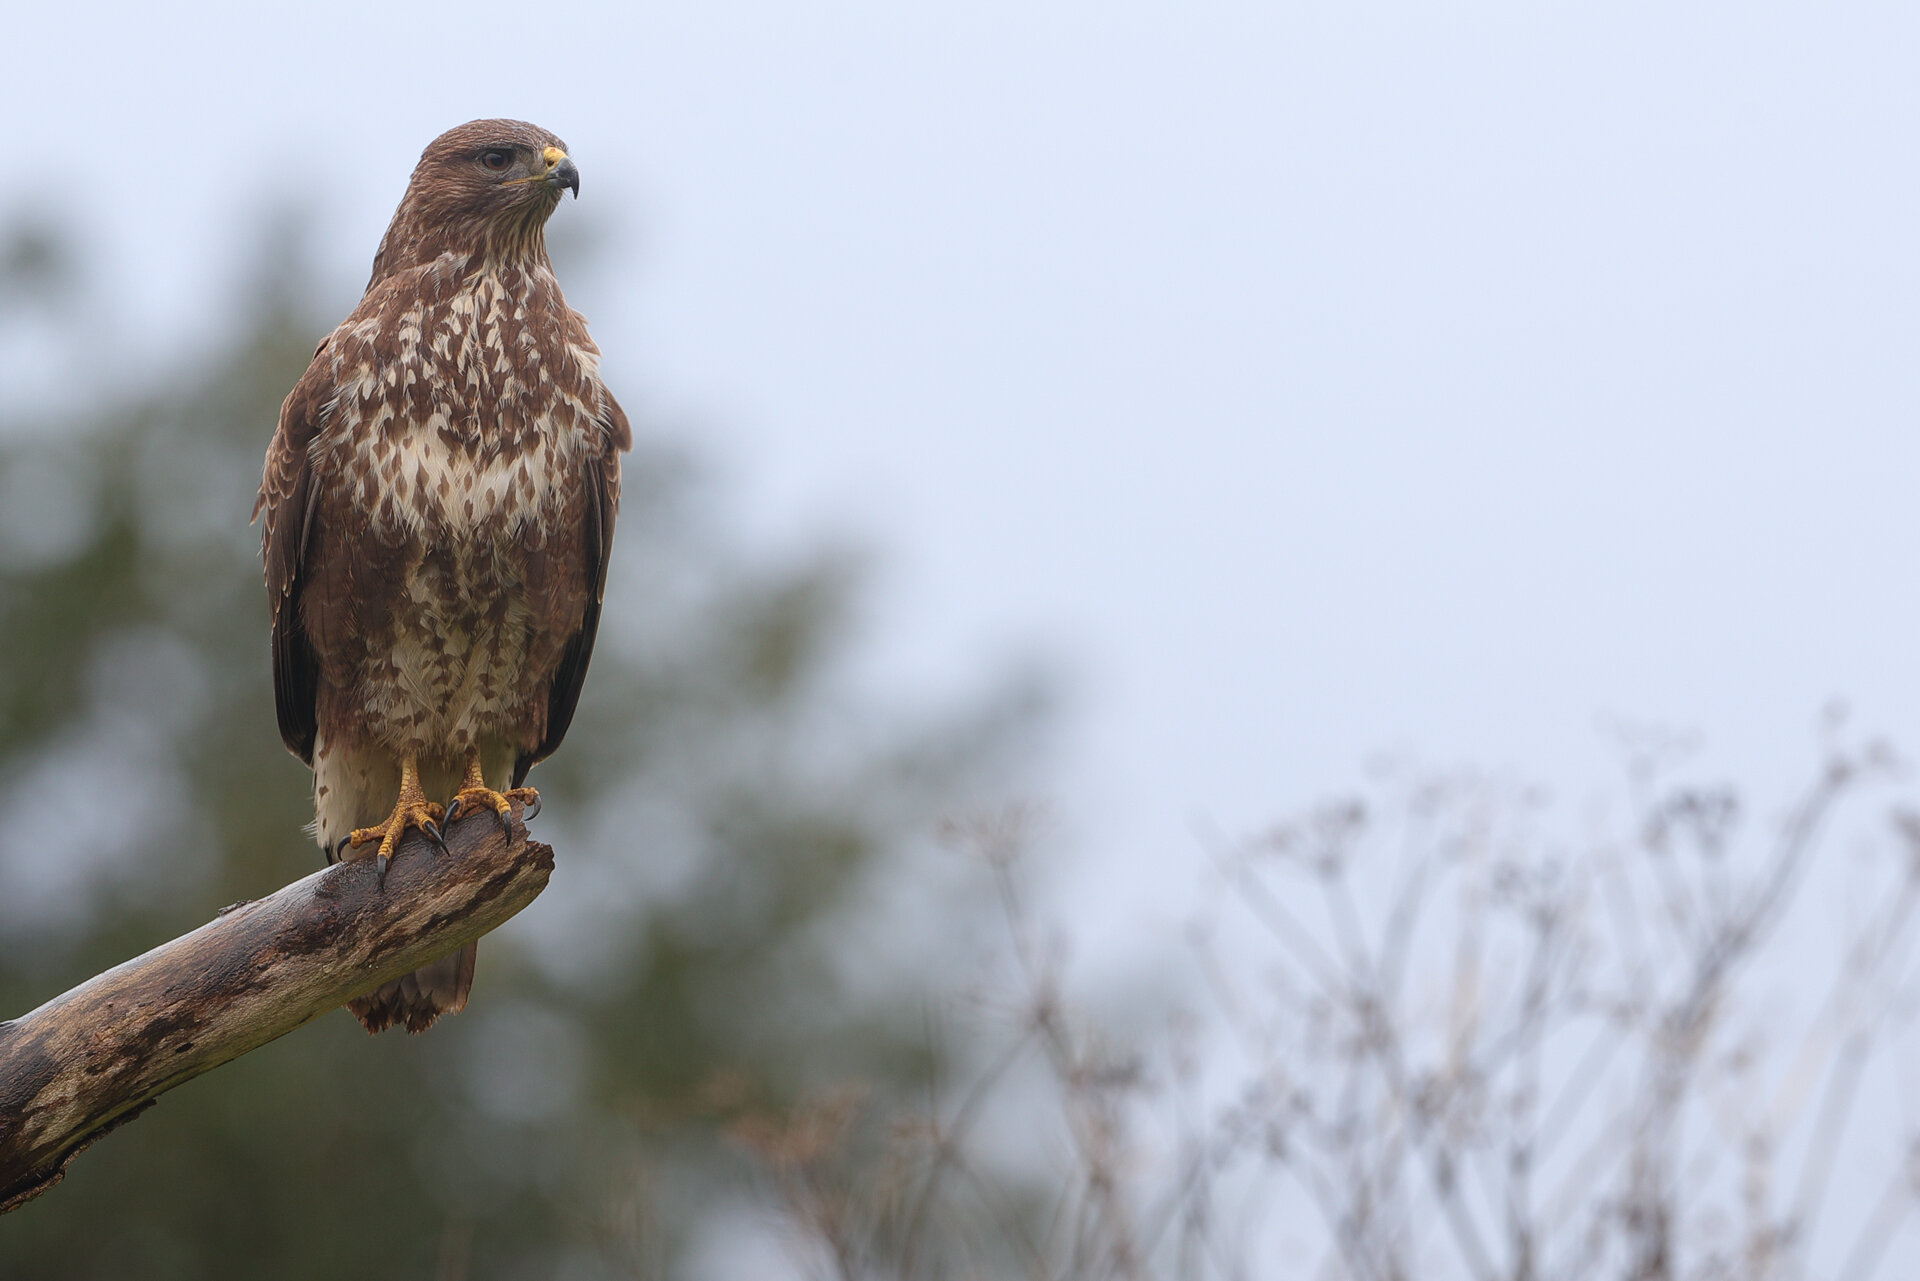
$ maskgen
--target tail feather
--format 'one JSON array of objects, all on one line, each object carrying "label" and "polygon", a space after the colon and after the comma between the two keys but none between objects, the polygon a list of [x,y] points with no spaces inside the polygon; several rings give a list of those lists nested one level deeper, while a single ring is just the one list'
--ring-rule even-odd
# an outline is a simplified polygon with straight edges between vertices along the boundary
[{"label": "tail feather", "polygon": [[411,1034],[427,1030],[441,1014],[458,1013],[466,1004],[474,976],[478,942],[470,942],[461,949],[397,979],[367,995],[347,1002],[347,1007],[372,1034],[403,1023]]}]

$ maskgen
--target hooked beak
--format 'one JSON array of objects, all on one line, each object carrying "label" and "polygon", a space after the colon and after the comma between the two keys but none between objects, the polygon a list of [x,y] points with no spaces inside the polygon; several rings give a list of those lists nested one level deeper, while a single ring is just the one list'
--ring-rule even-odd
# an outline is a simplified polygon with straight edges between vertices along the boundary
[{"label": "hooked beak", "polygon": [[542,154],[548,167],[544,180],[556,194],[563,188],[571,190],[577,200],[579,191],[579,174],[576,165],[565,152],[556,147],[547,147]]}]

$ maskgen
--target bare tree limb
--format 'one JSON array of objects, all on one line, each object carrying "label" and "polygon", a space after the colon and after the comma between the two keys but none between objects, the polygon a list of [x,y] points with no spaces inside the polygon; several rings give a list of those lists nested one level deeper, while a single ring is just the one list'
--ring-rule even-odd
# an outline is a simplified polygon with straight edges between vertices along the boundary
[{"label": "bare tree limb", "polygon": [[509,835],[485,812],[451,826],[444,857],[416,832],[398,851],[382,889],[370,859],[334,866],[285,887],[264,899],[233,905],[206,925],[105,972],[12,1022],[0,1022],[0,1214],[56,1185],[69,1162],[96,1138],[145,1109],[159,1094],[256,1048],[494,929],[530,903],[545,888],[554,862],[551,848],[530,841],[517,813]]}]

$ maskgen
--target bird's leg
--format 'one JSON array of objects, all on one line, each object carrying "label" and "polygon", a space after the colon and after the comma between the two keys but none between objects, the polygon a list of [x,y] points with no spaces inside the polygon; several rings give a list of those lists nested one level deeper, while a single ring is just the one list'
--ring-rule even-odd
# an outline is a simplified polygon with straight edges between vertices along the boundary
[{"label": "bird's leg", "polygon": [[511,835],[512,804],[517,801],[528,810],[527,818],[537,811],[538,794],[535,789],[526,787],[514,788],[504,793],[491,790],[484,781],[478,748],[469,753],[463,784],[450,809],[449,814],[456,814],[469,807],[492,809],[498,816],[504,831]]},{"label": "bird's leg", "polygon": [[444,853],[445,845],[437,824],[445,814],[441,806],[428,801],[421,786],[416,757],[410,752],[402,757],[401,782],[395,807],[389,819],[383,825],[355,830],[349,836],[350,843],[356,847],[376,840],[380,842],[377,857],[378,880],[382,884],[393,853],[408,826],[416,826]]}]

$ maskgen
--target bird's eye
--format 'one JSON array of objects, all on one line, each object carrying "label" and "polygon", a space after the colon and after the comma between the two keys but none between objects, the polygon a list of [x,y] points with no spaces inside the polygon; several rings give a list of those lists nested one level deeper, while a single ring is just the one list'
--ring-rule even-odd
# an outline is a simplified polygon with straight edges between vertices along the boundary
[{"label": "bird's eye", "polygon": [[499,171],[506,169],[511,163],[513,154],[504,150],[495,149],[484,152],[480,158],[483,165],[490,170]]}]

